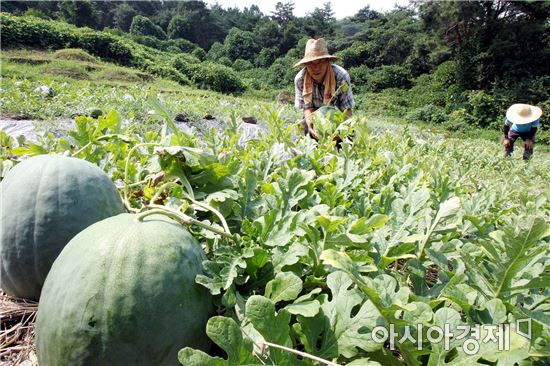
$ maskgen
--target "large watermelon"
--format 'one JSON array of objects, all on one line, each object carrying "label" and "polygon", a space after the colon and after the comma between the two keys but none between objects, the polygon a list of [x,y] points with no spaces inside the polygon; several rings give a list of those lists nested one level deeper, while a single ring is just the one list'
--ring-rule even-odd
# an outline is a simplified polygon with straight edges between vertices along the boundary
[{"label": "large watermelon", "polygon": [[202,262],[205,256],[199,244],[187,230],[177,223],[163,216],[150,216],[139,222],[134,214],[122,214],[96,223],[77,235],[64,249],[55,262],[46,280],[40,301],[36,327],[36,343],[38,359],[41,366],[125,365],[178,365],[178,351],[185,346],[206,350],[209,342],[205,332],[206,323],[213,310],[211,297],[207,289],[195,283],[195,277],[202,272]]},{"label": "large watermelon", "polygon": [[54,260],[68,242],[78,233],[90,225],[105,218],[123,212],[124,208],[116,188],[107,174],[94,164],[80,159],[55,155],[40,155],[23,161],[10,170],[0,186],[2,193],[0,257],[0,285],[6,293],[19,297],[37,300],[47,274]]}]

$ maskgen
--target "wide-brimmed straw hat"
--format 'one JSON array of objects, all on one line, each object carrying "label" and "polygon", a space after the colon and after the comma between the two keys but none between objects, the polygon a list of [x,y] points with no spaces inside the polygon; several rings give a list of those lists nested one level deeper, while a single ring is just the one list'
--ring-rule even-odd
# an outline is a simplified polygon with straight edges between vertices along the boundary
[{"label": "wide-brimmed straw hat", "polygon": [[541,108],[527,104],[514,104],[509,107],[506,113],[506,118],[510,121],[515,124],[527,124],[535,121],[540,118],[543,112]]},{"label": "wide-brimmed straw hat", "polygon": [[306,44],[304,56],[299,62],[294,65],[294,67],[298,67],[303,66],[308,63],[316,60],[323,59],[328,59],[333,61],[339,59],[339,57],[329,54],[326,42],[324,38],[320,38],[318,39],[309,39]]}]

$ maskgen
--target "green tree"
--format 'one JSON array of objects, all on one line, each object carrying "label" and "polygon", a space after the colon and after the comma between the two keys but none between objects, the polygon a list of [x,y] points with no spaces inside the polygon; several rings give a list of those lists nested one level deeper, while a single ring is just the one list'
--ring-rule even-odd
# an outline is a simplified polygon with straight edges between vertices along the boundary
[{"label": "green tree", "polygon": [[225,47],[222,43],[219,42],[215,42],[207,53],[206,59],[211,61],[215,61],[223,57],[227,57],[227,53]]},{"label": "green tree", "polygon": [[209,49],[214,42],[223,40],[223,29],[218,19],[214,17],[206,6],[202,1],[188,1],[179,3],[176,11],[176,15],[171,19],[167,27],[167,31],[169,38],[184,38],[199,45],[202,49]]},{"label": "green tree", "polygon": [[244,59],[253,59],[261,49],[260,45],[256,41],[255,37],[253,33],[248,31],[243,31],[237,28],[232,28],[229,32],[225,39],[224,43],[224,47],[226,51],[227,56],[233,61],[239,58]]},{"label": "green tree", "polygon": [[113,17],[113,22],[114,26],[127,32],[130,30],[130,27],[135,16],[138,15],[136,10],[133,7],[126,3],[122,3],[114,10]]},{"label": "green tree", "polygon": [[309,36],[316,38],[323,37],[328,37],[332,36],[335,32],[335,24],[336,20],[334,17],[334,13],[330,2],[326,2],[321,9],[316,7],[311,14],[310,14],[305,18],[306,30]]},{"label": "green tree", "polygon": [[479,1],[459,2],[432,2],[419,5],[419,14],[425,29],[436,34],[445,41],[452,50],[457,61],[457,80],[462,90],[490,88],[494,83],[504,83],[548,74],[549,34],[547,24],[550,13],[550,6],[545,2],[518,2],[499,0],[490,2]]},{"label": "green tree", "polygon": [[371,9],[369,5],[367,5],[367,6],[360,9],[351,19],[353,22],[357,22],[361,23],[382,18],[382,14],[376,11]]},{"label": "green tree", "polygon": [[152,36],[161,39],[166,39],[166,35],[164,31],[158,26],[153,23],[149,18],[139,15],[138,15],[133,18],[130,28],[130,33],[136,35]]},{"label": "green tree", "polygon": [[66,22],[73,24],[79,27],[87,26],[91,28],[98,29],[102,15],[99,10],[98,11],[95,1],[85,0],[83,1],[63,1],[58,3],[59,10],[62,17]]},{"label": "green tree", "polygon": [[273,19],[281,26],[285,26],[291,22],[294,21],[295,17],[293,13],[295,5],[294,6],[294,1],[289,1],[285,2],[277,2],[275,9],[271,14]]}]

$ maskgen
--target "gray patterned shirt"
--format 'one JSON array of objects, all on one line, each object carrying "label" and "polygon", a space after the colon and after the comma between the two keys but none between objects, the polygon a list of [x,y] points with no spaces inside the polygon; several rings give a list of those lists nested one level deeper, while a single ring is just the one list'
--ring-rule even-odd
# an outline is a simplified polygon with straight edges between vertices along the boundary
[{"label": "gray patterned shirt", "polygon": [[[303,86],[306,69],[305,66],[296,76],[294,81],[295,87],[295,107],[301,109],[314,108],[316,109],[323,106],[323,99],[324,87],[322,84],[318,84],[314,81],[312,104],[306,104],[303,97]],[[352,92],[350,77],[347,71],[338,65],[332,64],[332,67],[335,74],[336,82],[336,89],[338,89],[343,82],[347,82],[349,86],[348,91],[341,93],[336,99],[334,105],[342,111],[345,109],[350,110],[354,104],[354,100]]]}]

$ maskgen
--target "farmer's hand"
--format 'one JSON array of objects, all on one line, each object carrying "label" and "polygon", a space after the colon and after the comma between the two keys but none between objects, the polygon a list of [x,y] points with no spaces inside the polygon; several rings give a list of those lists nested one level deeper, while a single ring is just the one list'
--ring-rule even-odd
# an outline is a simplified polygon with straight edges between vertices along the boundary
[{"label": "farmer's hand", "polygon": [[318,135],[316,131],[313,127],[312,125],[310,126],[308,126],[309,133],[311,138],[315,139],[317,142],[319,139]]},{"label": "farmer's hand", "polygon": [[503,143],[503,144],[505,148],[509,148],[510,146],[510,139],[506,138],[504,138]]},{"label": "farmer's hand", "polygon": [[533,148],[533,140],[529,139],[526,139],[525,142],[525,149],[532,150]]}]

